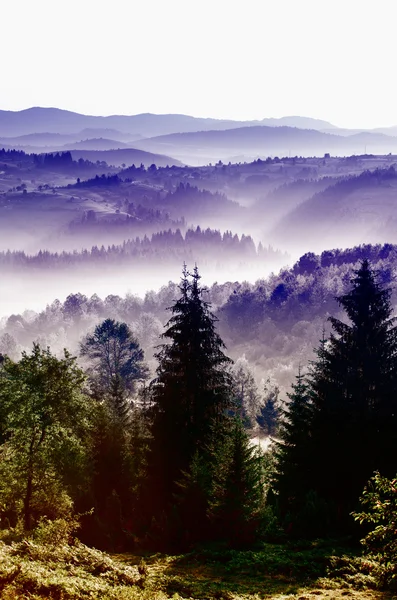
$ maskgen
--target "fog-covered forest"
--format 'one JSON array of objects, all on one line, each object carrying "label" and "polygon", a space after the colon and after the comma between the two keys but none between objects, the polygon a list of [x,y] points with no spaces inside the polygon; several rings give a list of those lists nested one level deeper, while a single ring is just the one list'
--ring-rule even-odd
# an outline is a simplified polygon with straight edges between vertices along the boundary
[{"label": "fog-covered forest", "polygon": [[[32,109],[0,117],[0,401],[0,591],[7,598],[225,598],[308,598],[310,593],[338,598],[343,590],[358,598],[379,598],[396,584],[395,514],[397,358],[395,323],[397,256],[396,212],[397,166],[393,132],[348,132],[321,120],[298,118],[245,122],[208,120],[172,115],[97,118],[55,109]],[[360,152],[363,143],[380,153]]]}]

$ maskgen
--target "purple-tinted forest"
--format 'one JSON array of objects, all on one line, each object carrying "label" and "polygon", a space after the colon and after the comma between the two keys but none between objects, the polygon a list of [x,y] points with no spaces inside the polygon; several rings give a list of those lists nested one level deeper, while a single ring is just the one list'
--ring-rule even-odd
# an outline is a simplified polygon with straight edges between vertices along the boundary
[{"label": "purple-tinted forest", "polygon": [[[321,120],[297,117],[245,121],[206,119],[176,115],[95,116],[45,108],[0,112],[0,539],[5,567],[0,567],[0,588],[11,598],[196,598],[280,598],[347,590],[358,598],[378,598],[396,583],[395,492],[397,425],[397,331],[394,320],[397,303],[397,139],[395,128],[346,130]],[[74,578],[75,589],[67,586],[64,571]]]}]

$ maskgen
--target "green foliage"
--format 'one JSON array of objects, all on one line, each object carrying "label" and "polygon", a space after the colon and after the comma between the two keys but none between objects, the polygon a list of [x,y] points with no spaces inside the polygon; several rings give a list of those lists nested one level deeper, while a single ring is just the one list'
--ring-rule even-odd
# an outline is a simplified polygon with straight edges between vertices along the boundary
[{"label": "green foliage", "polygon": [[43,522],[40,526],[40,533],[7,545],[0,541],[0,595],[6,600],[28,599],[77,600],[85,598],[108,600],[160,600],[190,598],[195,600],[208,599],[230,600],[239,598],[256,599],[260,597],[279,599],[291,596],[305,598],[323,594],[336,599],[344,595],[349,588],[363,589],[363,595],[354,592],[355,598],[369,598],[368,588],[375,587],[371,574],[374,563],[355,556],[333,541],[297,542],[293,544],[260,544],[246,551],[232,549],[218,544],[199,548],[190,553],[176,556],[162,555],[119,555],[112,558],[104,553],[87,547],[72,537],[74,523],[60,520],[53,523]]},{"label": "green foliage", "polygon": [[58,521],[42,527],[38,539],[26,538],[9,546],[0,541],[0,588],[3,598],[15,599],[20,598],[78,600],[85,598],[106,598],[110,600],[133,599],[140,597],[139,591],[144,583],[144,577],[140,576],[135,568],[124,566],[98,550],[91,549],[77,541],[71,544],[65,539],[68,527],[62,522]]},{"label": "green foliage", "polygon": [[264,475],[263,455],[258,448],[253,447],[240,419],[234,418],[223,444],[218,449],[216,468],[214,472],[214,485],[212,497],[210,501],[210,513],[220,539],[228,540],[232,545],[239,545],[253,543],[260,531],[260,525],[265,502]]},{"label": "green foliage", "polygon": [[363,261],[353,278],[351,291],[339,297],[338,301],[345,310],[350,320],[349,324],[334,318],[330,319],[334,331],[327,342],[321,345],[311,380],[313,411],[311,422],[311,471],[312,487],[325,499],[334,503],[337,508],[339,525],[344,529],[349,526],[348,512],[354,509],[362,489],[374,470],[379,469],[391,475],[395,466],[393,454],[396,441],[397,387],[397,330],[391,317],[390,290],[382,288],[367,261]]},{"label": "green foliage", "polygon": [[77,517],[71,517],[67,518],[60,518],[53,520],[46,518],[41,518],[38,523],[32,534],[32,539],[38,543],[47,546],[58,546],[71,543],[73,540],[72,534],[76,532],[80,527],[80,523]]},{"label": "green foliage", "polygon": [[397,478],[391,479],[381,476],[379,472],[376,472],[365,488],[361,497],[362,511],[353,513],[355,520],[362,524],[367,524],[371,529],[361,541],[370,559],[376,563],[374,574],[377,580],[381,585],[396,588],[397,584]]},{"label": "green foliage", "polygon": [[82,510],[93,507],[94,511],[92,517],[84,519],[82,533],[86,542],[104,549],[119,551],[133,545],[133,534],[139,524],[139,504],[142,485],[146,475],[148,446],[150,438],[144,414],[141,408],[136,405],[130,412],[128,420],[124,425],[107,403],[97,403],[93,412],[92,417],[94,427],[91,442],[92,468],[89,493]]},{"label": "green foliage", "polygon": [[[368,262],[364,260],[352,281],[352,290],[337,298],[350,320],[350,324],[330,317],[333,330],[328,340],[323,339],[308,377],[299,376],[290,398],[290,405],[285,413],[281,434],[281,442],[278,446],[279,472],[277,479],[281,512],[288,515],[292,532],[300,521],[299,534],[303,533],[302,527],[307,523],[307,535],[323,535],[328,532],[355,533],[349,514],[356,506],[363,486],[375,469],[381,469],[389,476],[395,467],[394,454],[396,441],[397,389],[397,330],[391,317],[390,290],[383,290]],[[320,531],[312,526],[316,523],[321,524]]]},{"label": "green foliage", "polygon": [[55,517],[70,514],[74,499],[87,482],[88,458],[87,441],[90,429],[90,401],[82,395],[84,376],[75,359],[65,350],[63,359],[58,359],[48,350],[43,350],[36,343],[31,354],[23,353],[20,362],[14,362],[6,357],[0,379],[0,397],[4,442],[0,448],[0,499],[3,516],[12,515],[14,522],[23,517],[25,529],[30,529],[33,523],[41,516]]},{"label": "green foliage", "polygon": [[216,320],[203,296],[205,290],[199,286],[200,277],[196,267],[191,277],[185,266],[179,289],[181,296],[170,309],[173,313],[162,336],[170,342],[162,345],[157,355],[159,362],[157,377],[151,384],[151,433],[152,437],[149,461],[149,475],[144,510],[148,511],[150,518],[173,509],[175,494],[180,495],[181,489],[178,483],[191,467],[193,458],[197,452],[205,457],[208,445],[212,446],[227,417],[227,410],[231,408],[232,396],[231,378],[224,368],[231,362],[223,352],[224,344],[214,328]]},{"label": "green foliage", "polygon": [[[282,415],[279,438],[275,446],[276,467],[274,480],[278,496],[278,506],[290,532],[297,530],[298,535],[302,535],[302,519],[300,513],[307,512],[308,499],[307,495],[310,488],[310,479],[311,475],[307,468],[310,457],[309,435],[311,419],[311,406],[310,389],[300,369],[296,381],[292,388],[292,392],[288,394],[289,402],[284,410],[282,410]],[[311,523],[315,515],[306,515]]]},{"label": "green foliage", "polygon": [[367,557],[343,555],[341,556],[331,556],[326,574],[335,581],[343,585],[343,587],[357,589],[375,589],[379,587],[379,581],[378,576],[379,568],[379,564]]}]

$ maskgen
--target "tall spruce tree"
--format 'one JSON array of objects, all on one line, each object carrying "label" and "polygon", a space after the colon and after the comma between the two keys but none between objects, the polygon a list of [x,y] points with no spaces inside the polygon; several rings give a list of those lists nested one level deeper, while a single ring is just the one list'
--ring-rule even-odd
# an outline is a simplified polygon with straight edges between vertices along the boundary
[{"label": "tall spruce tree", "polygon": [[241,420],[236,416],[231,424],[230,431],[224,443],[219,449],[217,466],[211,502],[210,511],[215,529],[221,539],[226,540],[233,546],[245,545],[253,542],[260,533],[260,525],[265,501],[264,478],[264,458],[262,452],[251,444],[250,440]]},{"label": "tall spruce tree", "polygon": [[170,342],[161,346],[157,356],[159,362],[157,377],[151,384],[152,446],[149,461],[149,485],[146,496],[145,508],[157,517],[161,512],[168,514],[180,490],[178,483],[188,471],[197,452],[204,455],[212,440],[224,427],[232,396],[232,381],[225,368],[231,361],[224,353],[224,344],[215,329],[216,320],[203,296],[204,289],[200,285],[200,276],[196,266],[191,276],[184,265],[182,280],[179,287],[181,296],[170,309],[172,313],[162,337]]},{"label": "tall spruce tree", "polygon": [[332,507],[336,524],[344,529],[349,521],[349,513],[357,504],[361,490],[376,468],[387,475],[392,475],[395,470],[394,450],[397,438],[397,330],[391,317],[390,290],[381,287],[367,260],[364,260],[353,278],[351,291],[337,299],[339,303],[345,310],[351,323],[345,323],[333,317],[329,318],[333,329],[328,341],[322,343],[317,353],[319,358],[314,364],[311,376],[313,410],[310,428],[310,436],[304,444],[308,445],[308,467],[311,471],[311,488]]},{"label": "tall spruce tree", "polygon": [[312,474],[310,468],[310,433],[312,408],[309,387],[300,369],[292,388],[292,392],[287,394],[289,401],[286,408],[281,411],[282,415],[278,441],[276,443],[276,453],[277,468],[275,483],[279,498],[279,506],[283,515],[297,513],[301,508],[308,490],[311,484]]}]

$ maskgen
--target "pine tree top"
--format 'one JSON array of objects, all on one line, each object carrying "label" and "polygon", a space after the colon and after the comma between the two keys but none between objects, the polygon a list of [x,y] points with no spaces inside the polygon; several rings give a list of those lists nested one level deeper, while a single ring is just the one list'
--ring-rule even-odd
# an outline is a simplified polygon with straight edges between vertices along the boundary
[{"label": "pine tree top", "polygon": [[[358,270],[354,271],[355,276],[351,279],[352,287],[350,292],[337,298],[338,302],[345,310],[353,325],[357,327],[366,325],[371,321],[375,324],[380,324],[390,320],[392,310],[390,303],[391,289],[383,289],[377,281],[377,277],[375,272],[371,270],[369,261],[365,259]],[[335,323],[334,318],[330,322]]]}]

